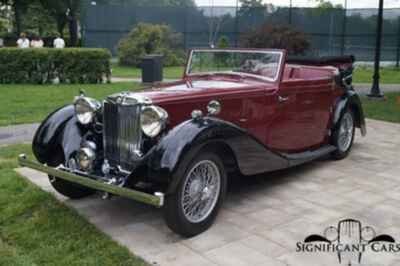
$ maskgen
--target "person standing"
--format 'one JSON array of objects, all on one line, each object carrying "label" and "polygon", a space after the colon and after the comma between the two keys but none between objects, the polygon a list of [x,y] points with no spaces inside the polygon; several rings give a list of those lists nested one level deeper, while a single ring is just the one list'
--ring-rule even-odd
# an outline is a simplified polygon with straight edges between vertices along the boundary
[{"label": "person standing", "polygon": [[34,36],[32,39],[31,43],[31,47],[34,48],[42,48],[44,47],[44,43],[42,39],[38,36]]},{"label": "person standing", "polygon": [[26,33],[22,33],[21,32],[20,37],[17,41],[18,48],[25,49],[30,48],[30,42],[26,35]]},{"label": "person standing", "polygon": [[57,35],[57,37],[53,42],[53,44],[54,48],[61,49],[65,48],[65,41],[59,36],[61,35]]}]

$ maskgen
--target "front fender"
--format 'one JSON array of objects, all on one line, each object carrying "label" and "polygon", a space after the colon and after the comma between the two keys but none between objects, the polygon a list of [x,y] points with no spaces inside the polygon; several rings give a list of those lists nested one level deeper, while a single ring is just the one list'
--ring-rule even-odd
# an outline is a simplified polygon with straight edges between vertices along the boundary
[{"label": "front fender", "polygon": [[332,130],[336,130],[339,126],[340,119],[343,115],[349,108],[352,110],[355,117],[356,127],[360,128],[362,136],[365,136],[367,132],[365,118],[363,110],[361,101],[357,93],[352,90],[348,90],[345,95],[339,98],[336,104],[333,119]]},{"label": "front fender", "polygon": [[72,152],[78,150],[84,133],[84,129],[80,128],[75,117],[75,113],[73,105],[67,105],[50,114],[42,123],[35,134],[32,146],[33,152],[38,161],[43,164],[47,164],[51,166],[57,166],[53,164],[54,160],[61,151],[65,158],[69,158]]},{"label": "front fender", "polygon": [[[228,146],[233,153],[239,169],[242,174],[249,175],[286,168],[289,164],[288,160],[282,156],[270,150],[246,131],[231,123],[216,118],[206,117],[201,119],[191,120],[184,122],[168,132],[154,149],[148,161],[149,177],[166,182],[171,182],[174,177],[173,175],[177,168],[179,163],[188,156],[189,152],[192,154],[197,152],[206,145],[215,142],[222,143]],[[173,183],[178,183],[174,179]]]}]

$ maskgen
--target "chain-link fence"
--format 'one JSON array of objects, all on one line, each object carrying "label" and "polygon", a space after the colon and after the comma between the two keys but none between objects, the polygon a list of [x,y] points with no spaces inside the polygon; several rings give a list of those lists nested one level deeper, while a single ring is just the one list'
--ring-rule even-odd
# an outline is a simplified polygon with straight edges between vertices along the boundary
[{"label": "chain-link fence", "polygon": [[[178,32],[182,33],[183,37],[182,44],[183,48],[202,47],[207,47],[215,43],[222,36],[226,36],[229,40],[230,46],[240,47],[240,39],[243,34],[266,23],[277,25],[290,25],[308,34],[312,45],[310,53],[316,55],[330,55],[353,54],[361,61],[372,61],[374,57],[376,24],[378,9],[351,9],[331,8],[327,9],[321,8],[294,8],[269,6],[261,8],[250,8],[246,9],[235,7],[143,7],[124,5],[88,5],[86,10],[82,25],[82,29],[85,47],[102,47],[109,48],[115,55],[117,45],[120,39],[132,29],[138,22],[169,25]],[[382,60],[387,61],[398,62],[400,53],[400,9],[384,9]]]}]

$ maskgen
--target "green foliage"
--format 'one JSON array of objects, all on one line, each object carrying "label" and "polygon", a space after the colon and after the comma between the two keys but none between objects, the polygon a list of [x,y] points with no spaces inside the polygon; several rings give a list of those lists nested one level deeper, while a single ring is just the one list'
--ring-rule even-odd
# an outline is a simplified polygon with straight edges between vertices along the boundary
[{"label": "green foliage", "polygon": [[0,18],[0,35],[6,33],[8,29],[9,25],[8,21],[6,19]]},{"label": "green foliage", "polygon": [[241,5],[237,15],[243,21],[250,21],[254,19],[258,21],[265,19],[266,13],[266,4],[264,4],[262,0],[240,0]]},{"label": "green foliage", "polygon": [[217,45],[217,49],[218,48],[222,49],[230,47],[229,38],[226,36],[221,36],[218,41]]},{"label": "green foliage", "polygon": [[282,26],[272,25],[269,23],[265,23],[259,28],[253,31],[247,33],[242,36],[241,39],[242,46],[252,48],[267,48],[286,49],[289,54],[298,55],[304,54],[309,48],[311,44],[306,34],[289,26]]},{"label": "green foliage", "polygon": [[341,4],[337,4],[335,5],[330,2],[331,1],[321,0],[316,0],[318,3],[317,8],[320,9],[343,9],[343,5]]},{"label": "green foliage", "polygon": [[29,5],[24,15],[22,23],[23,31],[28,33],[32,35],[37,35],[43,38],[45,37],[54,36],[57,32],[57,28],[51,15],[48,10],[44,9],[38,2],[34,2],[30,5]]},{"label": "green foliage", "polygon": [[0,50],[0,84],[21,83],[39,84],[50,83],[57,79],[62,83],[102,83],[105,76],[108,80],[110,76],[110,61],[111,55],[106,49],[79,49],[75,48],[67,49],[28,49],[6,48]]},{"label": "green foliage", "polygon": [[182,65],[184,56],[183,50],[179,48],[182,42],[182,38],[181,34],[174,32],[169,26],[165,25],[140,23],[126,36],[120,40],[118,47],[118,55],[120,64],[128,66],[139,66],[141,62],[141,57],[148,54],[164,54],[164,66],[171,66]]}]

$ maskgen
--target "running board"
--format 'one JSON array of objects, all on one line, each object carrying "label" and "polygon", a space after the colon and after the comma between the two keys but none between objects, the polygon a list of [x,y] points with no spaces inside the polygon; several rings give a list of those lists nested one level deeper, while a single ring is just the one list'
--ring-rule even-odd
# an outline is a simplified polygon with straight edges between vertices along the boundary
[{"label": "running board", "polygon": [[333,152],[337,149],[336,147],[331,145],[327,145],[316,150],[293,154],[282,154],[282,156],[286,158],[289,162],[289,166],[294,166],[310,161],[314,160],[318,158],[329,154]]}]

